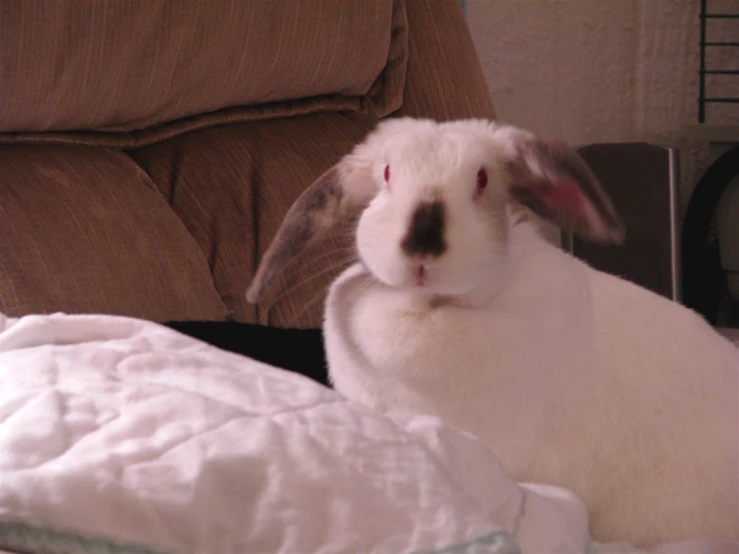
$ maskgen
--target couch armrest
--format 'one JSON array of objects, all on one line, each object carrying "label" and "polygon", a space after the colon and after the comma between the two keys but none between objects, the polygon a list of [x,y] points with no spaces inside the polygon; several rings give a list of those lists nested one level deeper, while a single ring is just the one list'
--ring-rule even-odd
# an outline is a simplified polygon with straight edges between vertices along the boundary
[{"label": "couch armrest", "polygon": [[486,118],[496,118],[492,101],[467,23],[464,12],[459,0],[436,0],[432,2],[421,0],[408,0],[407,5],[409,52],[403,106],[396,114],[418,117],[431,117],[440,120],[446,120],[475,117]]}]

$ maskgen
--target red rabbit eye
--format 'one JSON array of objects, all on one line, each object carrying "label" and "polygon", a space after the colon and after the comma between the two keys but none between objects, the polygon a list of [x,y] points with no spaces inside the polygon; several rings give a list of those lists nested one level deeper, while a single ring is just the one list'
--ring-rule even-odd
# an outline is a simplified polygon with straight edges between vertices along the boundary
[{"label": "red rabbit eye", "polygon": [[387,164],[384,170],[384,177],[387,183],[388,181],[389,183],[390,173],[390,166],[388,165]]},{"label": "red rabbit eye", "polygon": [[475,194],[478,198],[482,194],[486,187],[488,183],[488,176],[486,171],[483,167],[478,171],[477,176],[476,190]]}]

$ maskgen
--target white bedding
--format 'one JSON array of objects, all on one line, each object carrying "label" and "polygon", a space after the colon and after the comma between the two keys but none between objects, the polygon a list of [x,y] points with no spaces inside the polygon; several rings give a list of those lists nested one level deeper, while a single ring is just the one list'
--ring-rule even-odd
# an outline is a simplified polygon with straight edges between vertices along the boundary
[{"label": "white bedding", "polygon": [[[414,552],[456,547],[455,552],[533,552],[635,551],[630,546],[589,545],[586,513],[576,497],[558,488],[512,483],[494,455],[482,443],[429,417],[384,416],[350,402],[308,379],[209,346],[152,323],[127,318],[54,315],[10,319],[0,315],[0,548],[37,552],[103,552],[224,553]],[[737,545],[698,541],[660,547],[659,552],[739,552]]]}]

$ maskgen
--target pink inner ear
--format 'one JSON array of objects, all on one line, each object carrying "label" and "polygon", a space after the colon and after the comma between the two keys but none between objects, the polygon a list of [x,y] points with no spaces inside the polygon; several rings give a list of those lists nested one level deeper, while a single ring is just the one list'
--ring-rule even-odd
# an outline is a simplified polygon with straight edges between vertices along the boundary
[{"label": "pink inner ear", "polygon": [[590,235],[599,236],[608,236],[609,231],[607,226],[574,180],[564,178],[558,181],[540,180],[533,181],[524,186],[529,192],[560,225],[573,225],[577,228],[585,225]]},{"label": "pink inner ear", "polygon": [[555,212],[579,219],[587,217],[587,203],[581,191],[576,183],[570,179],[564,179],[555,183],[548,181],[544,181],[532,182],[528,187],[536,198],[537,198],[546,206]]}]

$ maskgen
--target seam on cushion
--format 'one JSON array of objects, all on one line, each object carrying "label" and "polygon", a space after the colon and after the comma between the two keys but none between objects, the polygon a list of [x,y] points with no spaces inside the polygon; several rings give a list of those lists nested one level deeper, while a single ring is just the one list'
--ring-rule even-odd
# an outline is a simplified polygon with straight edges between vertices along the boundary
[{"label": "seam on cushion", "polygon": [[[152,190],[159,197],[166,202],[167,208],[173,217],[180,223],[182,231],[190,238],[194,247],[193,252],[203,253],[196,239],[190,232],[185,222],[172,207],[176,187],[177,175],[173,176],[170,192],[170,198],[167,198],[156,184],[150,174],[131,156],[125,151],[113,149],[107,149],[122,154],[128,159],[135,168],[140,181],[144,186]],[[225,310],[224,315],[227,321],[233,315],[233,311],[226,302],[216,286],[213,276],[214,265],[212,257],[215,253],[208,256],[203,256],[208,267],[209,279],[212,288],[217,294]],[[180,164],[175,164],[175,172],[179,172]]]},{"label": "seam on cushion", "polygon": [[[121,150],[108,148],[108,149],[122,154],[135,166],[135,170],[140,181],[143,185],[155,192],[158,196],[167,201],[168,207],[172,203],[162,194],[161,190],[157,187],[149,173],[132,157],[127,153]],[[178,220],[181,219],[171,210]]]},{"label": "seam on cushion", "polygon": [[[394,0],[392,14],[391,37],[387,60],[385,67],[371,87],[366,97],[361,98],[361,100],[367,99],[370,106],[365,110],[360,110],[376,119],[380,119],[393,113],[400,109],[403,104],[407,74],[407,68],[409,56],[409,29],[406,5],[406,0]],[[394,88],[390,92],[387,88]]]},{"label": "seam on cushion", "polygon": [[[305,99],[253,106],[242,106],[210,112],[176,120],[154,127],[128,132],[77,131],[59,132],[19,133],[0,133],[0,144],[74,144],[107,147],[119,149],[137,149],[152,145],[184,134],[188,132],[229,123],[260,121],[329,112],[342,112],[346,111],[364,113],[368,112],[369,106],[362,106],[363,97],[351,97],[340,95],[333,95],[329,97],[313,97]],[[330,101],[336,103],[329,106],[321,105]]]}]

